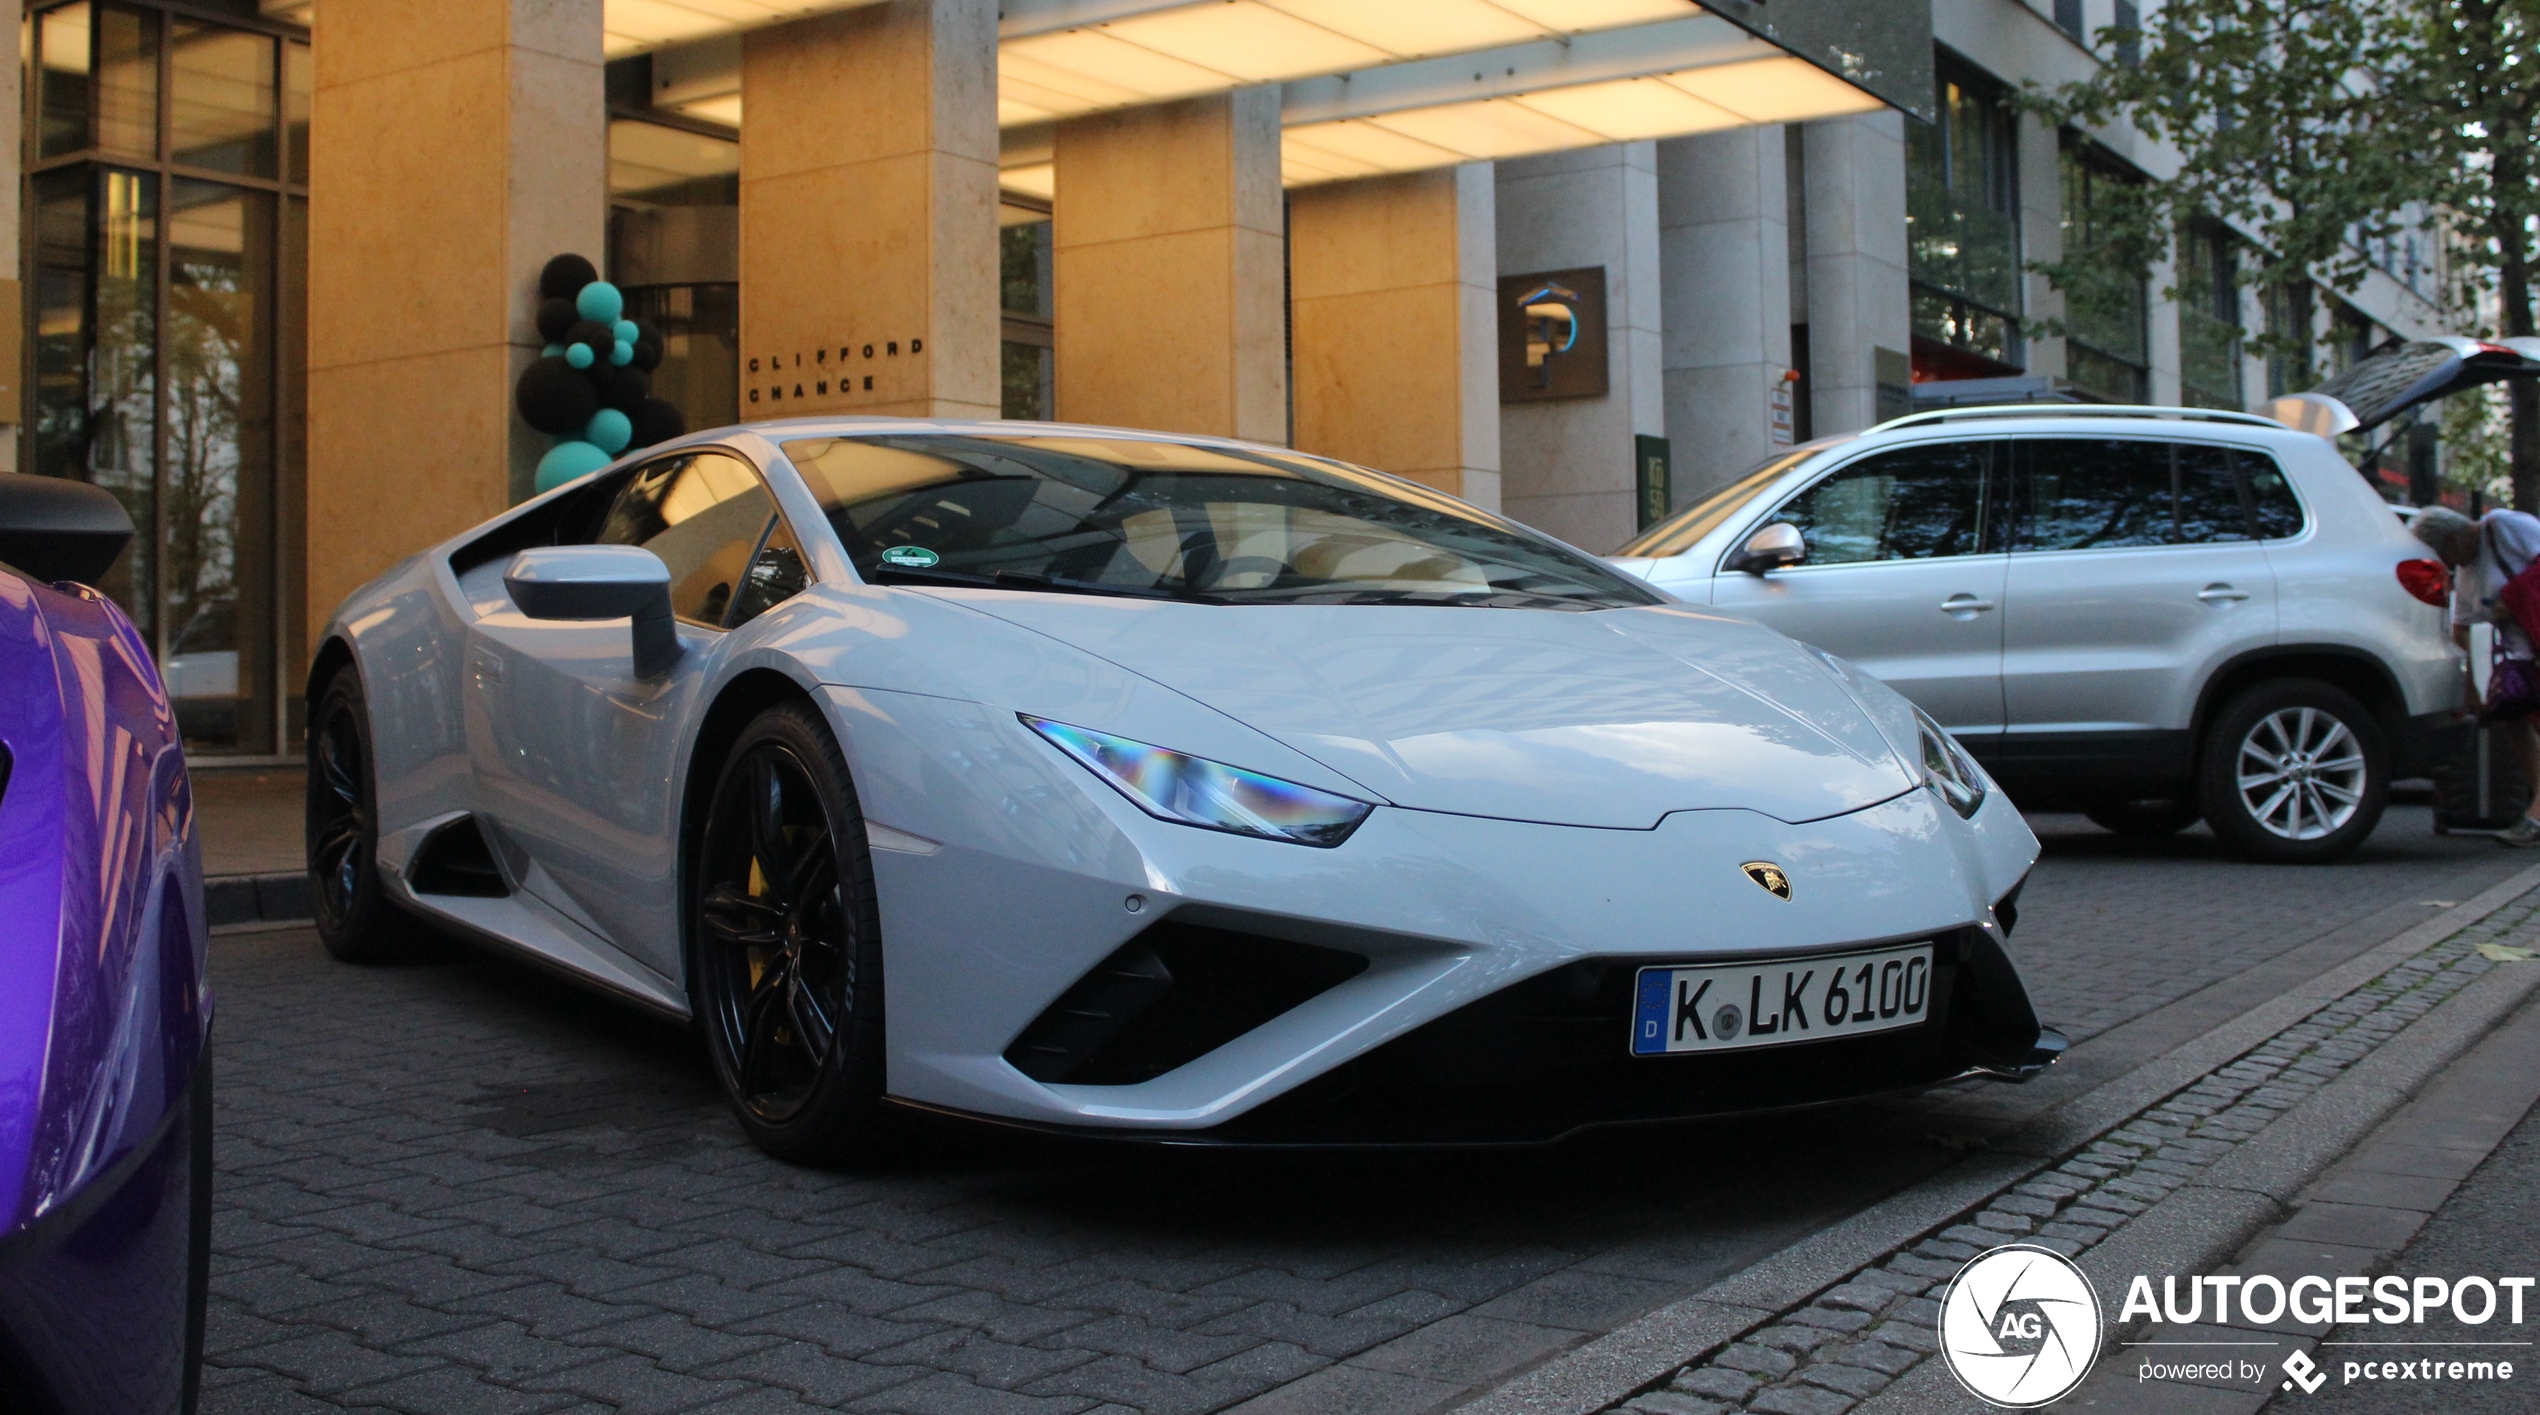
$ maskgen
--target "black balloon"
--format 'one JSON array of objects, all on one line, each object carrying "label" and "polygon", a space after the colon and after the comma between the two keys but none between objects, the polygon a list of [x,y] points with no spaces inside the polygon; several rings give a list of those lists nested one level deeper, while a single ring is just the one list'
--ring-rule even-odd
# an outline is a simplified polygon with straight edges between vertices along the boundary
[{"label": "black balloon", "polygon": [[572,300],[561,298],[546,298],[539,304],[536,316],[536,325],[543,340],[549,343],[561,343],[570,329],[579,317]]},{"label": "black balloon", "polygon": [[576,343],[589,345],[598,364],[605,364],[616,340],[613,325],[591,320],[576,320],[566,331],[562,342],[569,346]]},{"label": "black balloon", "polygon": [[586,373],[596,388],[600,406],[614,408],[629,415],[630,419],[641,410],[649,395],[648,378],[633,366],[617,367],[602,362]]},{"label": "black balloon", "polygon": [[543,268],[539,281],[540,300],[559,299],[571,302],[583,287],[599,278],[597,270],[590,261],[581,256],[569,253],[554,257]]},{"label": "black balloon", "polygon": [[657,369],[663,356],[665,335],[656,326],[646,321],[637,321],[638,335],[634,348],[633,366],[647,373]]},{"label": "black balloon", "polygon": [[516,404],[524,420],[539,431],[558,436],[580,436],[600,406],[598,391],[590,380],[561,357],[541,357],[524,370],[516,386]]},{"label": "black balloon", "polygon": [[683,414],[676,406],[658,398],[647,398],[639,411],[631,415],[633,430],[630,446],[648,446],[681,436],[686,431]]}]

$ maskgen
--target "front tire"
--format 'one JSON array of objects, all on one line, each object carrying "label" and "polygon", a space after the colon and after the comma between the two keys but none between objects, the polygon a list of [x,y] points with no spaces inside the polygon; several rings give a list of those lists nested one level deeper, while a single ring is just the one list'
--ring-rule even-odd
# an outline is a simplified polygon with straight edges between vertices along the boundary
[{"label": "front tire", "polygon": [[690,876],[688,911],[693,1002],[720,1082],[744,1131],[764,1152],[796,1164],[835,1165],[869,1157],[886,1146],[881,947],[871,867],[860,809],[842,752],[814,708],[798,701],[769,708],[742,729],[716,782]]},{"label": "front tire", "polygon": [[2203,748],[2199,777],[2204,816],[2219,838],[2245,858],[2269,863],[2321,863],[2345,856],[2373,832],[2385,808],[2390,778],[2389,756],[2377,721],[2354,696],[2324,682],[2285,678],[2256,685],[2231,699],[2216,717]]},{"label": "front tire", "polygon": [[2202,818],[2202,809],[2196,801],[2140,800],[2099,806],[2086,813],[2089,820],[2122,837],[2141,840],[2166,838],[2190,827]]},{"label": "front tire", "polygon": [[317,696],[309,725],[305,837],[315,927],[327,952],[339,961],[365,964],[398,961],[414,954],[418,925],[391,902],[378,872],[376,795],[367,707],[358,671],[348,666],[335,673]]}]

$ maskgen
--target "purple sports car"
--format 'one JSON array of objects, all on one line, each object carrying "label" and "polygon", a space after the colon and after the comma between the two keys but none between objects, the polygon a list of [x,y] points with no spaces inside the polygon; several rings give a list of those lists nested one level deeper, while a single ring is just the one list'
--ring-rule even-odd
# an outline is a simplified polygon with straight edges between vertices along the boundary
[{"label": "purple sports car", "polygon": [[175,719],[146,645],[122,611],[87,584],[102,576],[133,531],[110,493],[64,480],[0,473],[0,1411],[33,1415],[191,1411],[195,1402],[208,1252],[212,1101],[204,917],[190,790]]}]

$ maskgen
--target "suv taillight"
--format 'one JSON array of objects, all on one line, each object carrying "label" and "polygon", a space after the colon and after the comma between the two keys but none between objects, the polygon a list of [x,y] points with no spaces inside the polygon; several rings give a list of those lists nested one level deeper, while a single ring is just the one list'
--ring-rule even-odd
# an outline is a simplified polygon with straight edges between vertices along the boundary
[{"label": "suv taillight", "polygon": [[2398,563],[2395,568],[2397,579],[2405,590],[2417,599],[2429,605],[2440,606],[2447,604],[2449,595],[2449,573],[2441,561],[2432,559],[2413,559]]}]

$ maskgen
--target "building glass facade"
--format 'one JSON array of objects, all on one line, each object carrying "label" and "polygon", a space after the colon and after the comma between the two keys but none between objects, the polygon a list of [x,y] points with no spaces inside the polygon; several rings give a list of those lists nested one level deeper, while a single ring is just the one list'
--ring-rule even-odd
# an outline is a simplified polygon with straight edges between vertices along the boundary
[{"label": "building glass facade", "polygon": [[1009,419],[1046,420],[1054,418],[1054,346],[1052,256],[1052,223],[1048,213],[1016,205],[1009,200],[1000,210],[1001,415]]},{"label": "building glass facade", "polygon": [[[663,357],[650,379],[650,392],[680,408],[689,429],[719,426],[739,421],[738,135],[709,124],[647,108],[628,114],[617,101],[617,91],[630,86],[612,81],[612,111],[608,131],[610,206],[607,277],[626,293],[629,318],[648,321],[664,331]],[[650,72],[648,67],[632,88],[642,95]]]},{"label": "building glass facade", "polygon": [[1943,57],[1937,68],[1938,123],[1907,125],[1907,207],[1914,371],[1916,381],[2014,374],[2023,369],[2015,115],[2001,89]]},{"label": "building glass facade", "polygon": [[2068,377],[2078,388],[2111,402],[2135,404],[2150,402],[2148,319],[2148,281],[2118,247],[2114,208],[2138,179],[2080,144],[2067,144],[2061,158],[2062,193],[2061,222],[2065,264],[2077,274],[2065,286]]},{"label": "building glass facade", "polygon": [[104,583],[156,651],[190,752],[271,756],[296,734],[288,673],[300,660],[302,534],[306,147],[311,66],[304,32],[260,21],[249,3],[233,19],[209,19],[199,4],[177,13],[136,1],[56,5],[32,12],[24,38],[30,91],[24,260],[33,382],[20,464],[29,471],[101,484],[122,499],[139,533]]},{"label": "building glass facade", "polygon": [[2177,302],[2180,333],[2180,364],[2183,402],[2188,405],[2233,410],[2243,409],[2240,297],[2233,237],[2224,227],[2201,222],[2182,233],[2178,245]]}]

